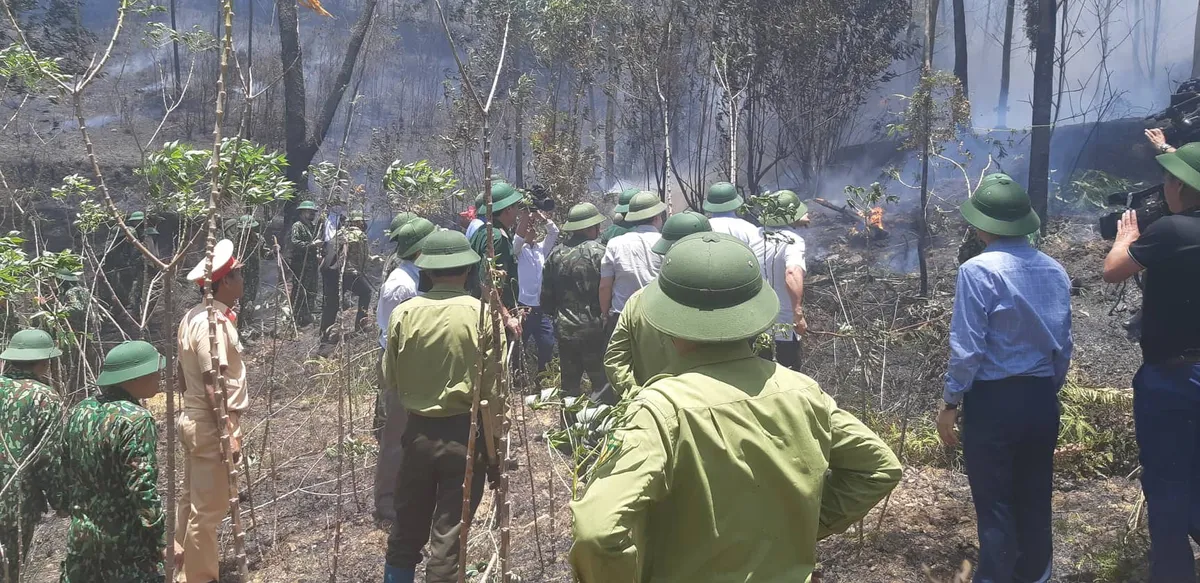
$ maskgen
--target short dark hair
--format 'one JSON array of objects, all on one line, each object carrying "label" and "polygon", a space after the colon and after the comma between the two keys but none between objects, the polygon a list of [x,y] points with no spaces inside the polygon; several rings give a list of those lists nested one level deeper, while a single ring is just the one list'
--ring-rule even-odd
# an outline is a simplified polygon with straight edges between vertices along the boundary
[{"label": "short dark hair", "polygon": [[50,359],[41,359],[43,360],[25,361],[6,361],[7,365],[24,371],[30,371],[42,363],[48,363]]},{"label": "short dark hair", "polygon": [[431,278],[432,277],[451,277],[460,276],[467,273],[472,269],[476,267],[474,264],[460,267],[434,270],[427,270]]},{"label": "short dark hair", "polygon": [[661,213],[658,215],[656,215],[649,218],[638,221],[624,221],[626,227],[633,228],[644,225],[651,225],[657,218],[666,213]]},{"label": "short dark hair", "polygon": [[215,295],[218,291],[221,285],[221,280],[217,280],[213,281],[211,286],[212,290],[212,293]]}]

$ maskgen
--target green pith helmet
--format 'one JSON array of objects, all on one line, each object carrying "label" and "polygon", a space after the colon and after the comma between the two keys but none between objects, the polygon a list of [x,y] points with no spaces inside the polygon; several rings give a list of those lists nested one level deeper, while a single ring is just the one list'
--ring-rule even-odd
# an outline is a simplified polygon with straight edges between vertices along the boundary
[{"label": "green pith helmet", "polygon": [[250,229],[258,227],[261,224],[251,215],[243,215],[234,221],[235,226],[241,229]]},{"label": "green pith helmet", "polygon": [[100,375],[95,379],[98,386],[113,386],[148,375],[163,369],[166,364],[165,358],[149,343],[142,341],[127,341],[113,348],[105,357]]},{"label": "green pith helmet", "polygon": [[770,208],[765,209],[760,218],[764,225],[770,227],[781,227],[790,225],[798,221],[808,213],[807,205],[791,190],[780,190],[769,195],[772,202]]},{"label": "green pith helmet", "polygon": [[738,192],[735,186],[728,182],[718,182],[711,185],[708,190],[702,209],[706,212],[714,213],[734,211],[743,206],[744,200]]},{"label": "green pith helmet", "polygon": [[[497,213],[507,208],[520,203],[524,202],[524,195],[514,186],[506,182],[501,181],[497,181],[492,184],[491,194],[492,196],[492,212]],[[486,200],[482,192],[476,200],[476,206],[478,214],[483,215],[487,213]]]},{"label": "green pith helmet", "polygon": [[297,207],[297,211],[311,210],[316,211],[317,207],[313,201],[306,200],[299,203]]},{"label": "green pith helmet", "polygon": [[365,222],[366,220],[363,211],[358,210],[349,212],[347,219],[348,222]]},{"label": "green pith helmet", "polygon": [[629,206],[633,198],[640,190],[636,188],[629,188],[621,192],[618,199],[618,203],[613,211],[615,213],[624,214],[629,211]]},{"label": "green pith helmet", "polygon": [[80,279],[80,273],[64,268],[56,271],[55,277],[61,281],[72,282],[78,282]]},{"label": "green pith helmet", "polygon": [[34,362],[58,357],[63,353],[56,347],[52,338],[47,332],[36,329],[25,329],[14,334],[6,350],[0,354],[0,359],[7,361],[20,362]]},{"label": "green pith helmet", "polygon": [[567,222],[561,228],[562,231],[567,232],[579,231],[603,223],[606,219],[594,205],[590,203],[582,203],[574,206],[569,210]]},{"label": "green pith helmet", "polygon": [[650,249],[656,254],[665,255],[674,243],[687,236],[697,233],[711,231],[711,226],[708,218],[701,214],[691,211],[685,211],[671,216],[666,221],[661,230],[661,237]]},{"label": "green pith helmet", "polygon": [[1168,172],[1193,189],[1200,190],[1200,142],[1193,142],[1178,148],[1175,152],[1163,154],[1155,157],[1159,164]]},{"label": "green pith helmet", "polygon": [[144,212],[140,211],[136,211],[129,214],[126,220],[129,223],[137,223],[141,222],[145,220],[145,216]]},{"label": "green pith helmet", "polygon": [[422,241],[437,230],[433,222],[423,218],[418,218],[402,226],[395,237],[397,244],[396,254],[402,258],[407,258],[420,251]]},{"label": "green pith helmet", "polygon": [[624,214],[624,221],[628,223],[634,223],[650,219],[658,215],[667,210],[667,205],[661,201],[657,193],[649,191],[640,191],[630,200],[629,207],[629,211]]},{"label": "green pith helmet", "polygon": [[399,234],[399,231],[402,227],[410,222],[421,217],[411,212],[403,212],[396,215],[390,223],[388,233],[391,240],[396,242],[396,238]]},{"label": "green pith helmet", "polygon": [[1032,209],[1029,197],[1025,189],[1007,176],[993,178],[990,182],[981,181],[981,185],[960,208],[961,213],[968,223],[985,232],[1001,236],[1020,236],[1027,235],[1040,229],[1040,219]]},{"label": "green pith helmet", "polygon": [[669,336],[699,342],[722,342],[749,339],[773,326],[779,311],[779,301],[773,289],[763,281],[757,256],[746,244],[728,235],[710,232],[690,235],[675,243],[664,258],[659,277],[650,283],[643,294],[646,317],[651,326]]},{"label": "green pith helmet", "polygon": [[144,233],[146,235],[155,236],[159,235],[159,231],[153,226],[146,226]]},{"label": "green pith helmet", "polygon": [[480,256],[472,250],[470,243],[462,232],[450,230],[439,230],[424,238],[421,244],[421,255],[414,262],[417,267],[423,270],[441,270],[458,268],[477,264],[480,260]]}]

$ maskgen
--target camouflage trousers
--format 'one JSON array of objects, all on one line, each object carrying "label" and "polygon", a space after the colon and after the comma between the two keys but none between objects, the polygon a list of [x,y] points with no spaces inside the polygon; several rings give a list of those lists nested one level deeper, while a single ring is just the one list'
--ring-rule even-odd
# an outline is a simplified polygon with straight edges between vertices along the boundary
[{"label": "camouflage trousers", "polygon": [[256,259],[251,259],[246,262],[243,268],[244,290],[241,300],[241,312],[239,315],[239,321],[247,321],[253,318],[256,305],[260,279],[260,260]]},{"label": "camouflage trousers", "polygon": [[299,326],[304,326],[310,324],[314,321],[313,313],[316,307],[316,296],[319,292],[318,283],[318,266],[314,256],[313,260],[305,261],[296,257],[289,263],[289,267],[293,274],[292,288],[290,298],[295,322]]}]

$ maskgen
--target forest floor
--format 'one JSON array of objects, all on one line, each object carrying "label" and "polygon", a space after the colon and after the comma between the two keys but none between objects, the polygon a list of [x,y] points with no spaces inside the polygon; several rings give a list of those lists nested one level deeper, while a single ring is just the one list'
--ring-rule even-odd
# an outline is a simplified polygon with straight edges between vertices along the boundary
[{"label": "forest floor", "polygon": [[[336,557],[337,581],[380,582],[387,535],[372,519],[374,471],[377,449],[370,430],[377,349],[373,333],[353,335],[332,354],[320,352],[313,329],[273,334],[267,322],[247,342],[252,404],[243,424],[251,468],[242,483],[242,504],[251,582],[329,581]],[[858,528],[821,542],[818,554],[826,583],[924,582],[927,567],[940,582],[977,553],[974,514],[965,475],[951,453],[946,464],[906,464],[906,475],[884,508],[877,507]],[[515,407],[511,440],[519,467],[511,472],[511,569],[517,581],[569,582],[571,460],[549,446],[543,434],[557,425],[555,411]],[[1143,581],[1146,561],[1144,526],[1127,527],[1138,508],[1139,484],[1122,474],[1081,478],[1073,474],[1055,478],[1055,581],[1122,582]],[[1075,282],[1075,378],[1087,386],[1126,389],[1139,361],[1136,345],[1126,339],[1121,325],[1140,298],[1099,282],[1099,269],[1108,244],[1087,234],[1084,225],[1059,225],[1044,242],[1044,249],[1062,262]],[[846,228],[831,221],[811,235],[834,240],[809,268],[815,312],[809,324],[816,330],[838,331],[842,315],[864,328],[876,302],[865,290],[894,286],[896,309],[913,293],[916,277],[870,267],[864,253],[836,234]],[[859,385],[843,369],[831,340],[813,337],[810,374],[845,405],[879,393],[880,401],[916,403],[900,410],[927,432],[940,387],[938,374],[925,372],[925,380],[896,393]],[[943,327],[953,290],[954,242],[946,235],[932,257],[932,300],[939,308],[894,320],[892,327]],[[66,521],[48,516],[39,528],[27,580],[36,583],[56,581]],[[501,533],[491,524],[495,510],[490,491],[479,509],[472,534],[469,565],[473,573],[487,570]],[[882,368],[901,371],[911,361],[944,362],[944,346],[925,354],[915,341],[894,343]],[[338,445],[339,391],[344,391],[345,451],[339,473]],[[228,552],[221,581],[236,581],[228,523],[221,538]],[[339,479],[342,503],[340,548],[335,551]],[[160,451],[160,484],[166,486],[165,451]],[[264,284],[275,280],[264,268]],[[160,442],[165,442],[165,427],[160,427]],[[259,299],[270,305],[272,293]],[[161,414],[162,402],[150,404]],[[891,313],[890,301],[879,310]],[[916,321],[925,313],[931,322]]]}]

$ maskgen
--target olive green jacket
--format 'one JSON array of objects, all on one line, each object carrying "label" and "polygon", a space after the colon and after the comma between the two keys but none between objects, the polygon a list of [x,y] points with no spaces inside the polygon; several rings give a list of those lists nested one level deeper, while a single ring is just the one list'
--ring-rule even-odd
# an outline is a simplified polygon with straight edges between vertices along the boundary
[{"label": "olive green jacket", "polygon": [[[387,384],[398,391],[401,403],[409,412],[428,417],[446,417],[469,413],[472,405],[472,388],[478,380],[478,357],[481,347],[492,347],[485,352],[483,363],[494,365],[493,351],[499,348],[491,346],[490,319],[481,338],[478,332],[481,306],[480,300],[469,295],[463,289],[436,284],[429,292],[405,301],[392,311],[388,326],[387,345],[382,365]],[[489,368],[481,392],[481,399],[491,400],[496,406],[496,412],[502,404],[497,399],[494,384],[497,378],[494,368]]]},{"label": "olive green jacket", "polygon": [[610,383],[618,394],[625,394],[636,386],[644,386],[650,379],[666,370],[676,353],[671,338],[649,325],[639,300],[644,288],[633,293],[627,301],[619,317],[604,355],[605,370]]},{"label": "olive green jacket", "polygon": [[677,359],[670,371],[677,376],[659,376],[636,395],[601,464],[582,499],[572,504],[574,544],[570,554],[571,567],[582,583],[671,582],[715,581],[762,582],[807,582],[815,565],[815,545],[820,538],[846,530],[894,488],[901,476],[901,465],[885,443],[857,419],[841,409],[812,379],[755,356],[746,341],[705,345]]}]

